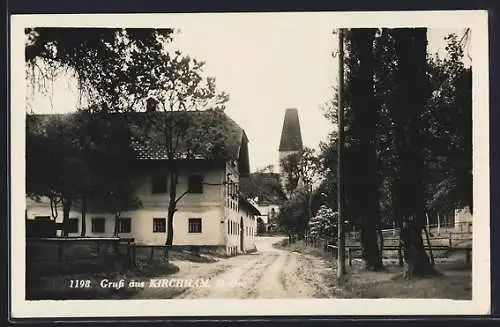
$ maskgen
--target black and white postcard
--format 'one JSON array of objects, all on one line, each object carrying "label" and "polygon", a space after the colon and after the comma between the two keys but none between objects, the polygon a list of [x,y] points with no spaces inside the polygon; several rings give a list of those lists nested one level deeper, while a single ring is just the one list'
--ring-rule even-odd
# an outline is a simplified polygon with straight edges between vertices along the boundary
[{"label": "black and white postcard", "polygon": [[336,315],[414,315],[487,314],[490,309],[489,111],[487,11],[407,11],[381,12],[12,15],[11,20],[11,154],[10,281],[13,318]]}]

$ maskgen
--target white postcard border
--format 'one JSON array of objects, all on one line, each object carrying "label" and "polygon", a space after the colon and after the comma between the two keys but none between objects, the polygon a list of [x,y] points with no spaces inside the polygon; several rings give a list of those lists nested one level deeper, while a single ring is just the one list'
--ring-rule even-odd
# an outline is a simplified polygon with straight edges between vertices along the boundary
[{"label": "white postcard border", "polygon": [[[408,315],[422,314],[435,315],[487,314],[490,310],[490,278],[489,137],[488,16],[487,11],[406,11],[402,12],[347,12],[293,13],[133,14],[11,15],[11,132],[10,136],[11,156],[11,218],[10,222],[11,242],[10,256],[11,260],[11,314],[13,318],[114,317],[157,316],[256,316],[279,315]],[[25,194],[25,117],[24,28],[40,26],[63,27],[170,27],[181,28],[185,26],[201,28],[207,25],[244,24],[250,28],[254,24],[267,24],[271,27],[307,23],[323,24],[328,29],[343,27],[410,27],[459,28],[470,27],[472,32],[473,74],[473,183],[474,205],[473,244],[473,301],[464,301],[429,299],[293,299],[223,300],[204,299],[190,300],[95,300],[25,301],[25,224],[24,220]]]}]

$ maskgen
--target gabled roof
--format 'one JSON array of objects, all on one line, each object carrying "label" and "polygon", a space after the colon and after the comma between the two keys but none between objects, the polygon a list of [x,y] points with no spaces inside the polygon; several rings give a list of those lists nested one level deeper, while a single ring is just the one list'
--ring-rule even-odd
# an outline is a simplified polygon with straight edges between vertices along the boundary
[{"label": "gabled roof", "polygon": [[260,210],[249,200],[246,197],[242,196],[239,199],[239,206],[246,209],[247,210],[254,215],[261,215]]},{"label": "gabled roof", "polygon": [[[167,148],[163,143],[162,131],[153,122],[168,116],[177,119],[182,119],[181,115],[186,115],[190,118],[185,120],[189,122],[185,129],[190,131],[189,127],[197,123],[201,128],[192,129],[191,141],[180,140],[177,147],[177,155],[175,159],[199,159],[221,159],[238,161],[240,174],[245,175],[249,173],[248,139],[244,130],[233,120],[223,112],[216,110],[194,110],[188,111],[167,113],[147,112],[119,113],[109,114],[113,117],[125,118],[132,127],[132,146],[139,160],[168,160]],[[56,117],[71,118],[76,113],[69,114],[40,114],[28,115],[40,122],[46,122]],[[148,133],[140,133],[144,128],[148,128]],[[210,152],[211,148],[221,148],[216,151]],[[207,153],[213,154],[208,158]],[[27,129],[29,125],[27,120]]]},{"label": "gabled roof", "polygon": [[280,181],[280,175],[276,173],[259,172],[255,172],[244,178],[240,178],[240,190],[250,198],[259,197],[258,205],[269,203],[280,203],[286,199],[286,197],[282,189]]},{"label": "gabled roof", "polygon": [[[197,135],[190,135],[192,142],[198,144],[188,144],[181,140],[177,148],[179,153],[183,154],[181,157],[197,159],[204,159],[203,151],[221,141],[225,142],[222,147],[223,151],[216,156],[220,158],[226,157],[232,160],[237,160],[240,155],[240,151],[242,144],[249,141],[244,130],[233,120],[223,112],[211,110],[196,111],[192,111],[166,113],[151,113],[143,112],[127,114],[131,123],[142,128],[149,128],[148,139],[136,137],[133,142],[134,149],[137,151],[139,159],[148,160],[165,160],[168,158],[167,153],[167,148],[162,144],[164,139],[162,130],[156,129],[157,139],[151,136],[155,134],[155,128],[151,121],[155,119],[162,119],[162,116],[172,115],[173,116],[179,116],[186,113],[190,119],[190,124],[195,124],[199,127],[199,131],[194,131]],[[186,153],[189,151],[196,151],[193,153]],[[189,126],[186,126],[186,130],[189,131]],[[200,150],[197,154],[196,149]]]},{"label": "gabled roof", "polygon": [[279,149],[280,152],[285,151],[297,151],[303,148],[301,133],[299,118],[297,109],[293,108],[288,108],[290,109],[286,109],[284,119]]}]

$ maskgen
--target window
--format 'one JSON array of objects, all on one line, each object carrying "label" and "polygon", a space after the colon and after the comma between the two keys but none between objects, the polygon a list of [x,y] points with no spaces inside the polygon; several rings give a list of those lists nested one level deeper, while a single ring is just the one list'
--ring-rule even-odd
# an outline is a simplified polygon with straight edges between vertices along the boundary
[{"label": "window", "polygon": [[227,224],[227,233],[230,234],[230,222],[228,219]]},{"label": "window", "polygon": [[191,233],[201,233],[202,231],[202,219],[200,218],[189,218],[188,223],[188,232]]},{"label": "window", "polygon": [[153,233],[165,233],[166,231],[166,219],[164,218],[153,218]]},{"label": "window", "polygon": [[192,175],[188,177],[188,193],[203,193],[203,176],[199,175]]},{"label": "window", "polygon": [[92,233],[104,233],[105,231],[105,218],[100,217],[96,218],[92,218],[91,223],[91,229]]},{"label": "window", "polygon": [[78,233],[79,218],[70,218],[68,222],[68,233]]},{"label": "window", "polygon": [[167,176],[165,175],[157,175],[152,177],[152,194],[160,194],[167,193]]},{"label": "window", "polygon": [[119,219],[118,232],[121,233],[130,233],[131,231],[131,218],[127,217],[125,219],[125,217]]}]

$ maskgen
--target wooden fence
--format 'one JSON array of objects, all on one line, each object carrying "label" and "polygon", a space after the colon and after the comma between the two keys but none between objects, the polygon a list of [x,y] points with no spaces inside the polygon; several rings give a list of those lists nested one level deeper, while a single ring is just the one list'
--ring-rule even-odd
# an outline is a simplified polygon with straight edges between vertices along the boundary
[{"label": "wooden fence", "polygon": [[[124,257],[131,263],[135,264],[135,242],[133,238],[105,237],[38,237],[34,238],[26,238],[27,258],[34,261],[55,261],[93,259],[101,255],[103,250],[107,252],[110,246],[117,259],[121,259]],[[53,247],[57,247],[57,253],[56,258],[52,257],[46,253],[43,255],[38,255],[34,253],[38,247],[46,250]],[[65,252],[70,250],[69,257],[65,258]],[[125,253],[121,252],[119,248],[125,246]],[[80,248],[79,252],[74,250]],[[95,256],[90,255],[95,252]]]},{"label": "wooden fence", "polygon": [[[424,237],[425,250],[429,252],[432,263],[434,263],[434,256],[432,251],[446,252],[446,253],[463,251],[465,255],[466,262],[471,262],[472,246],[470,243],[472,240],[472,234],[467,232],[449,232],[447,236],[430,237],[429,240],[430,246],[428,245]],[[317,248],[322,248],[325,252],[332,253],[335,258],[337,258],[338,254],[337,238],[326,239],[310,238],[306,237],[304,240],[306,246],[309,246]],[[350,234],[346,237],[345,252],[346,250],[346,259],[351,266],[354,255],[360,256],[362,250],[359,239],[356,235]],[[400,246],[400,237],[384,237],[383,251],[398,251],[398,261],[402,264],[402,249]]]}]

